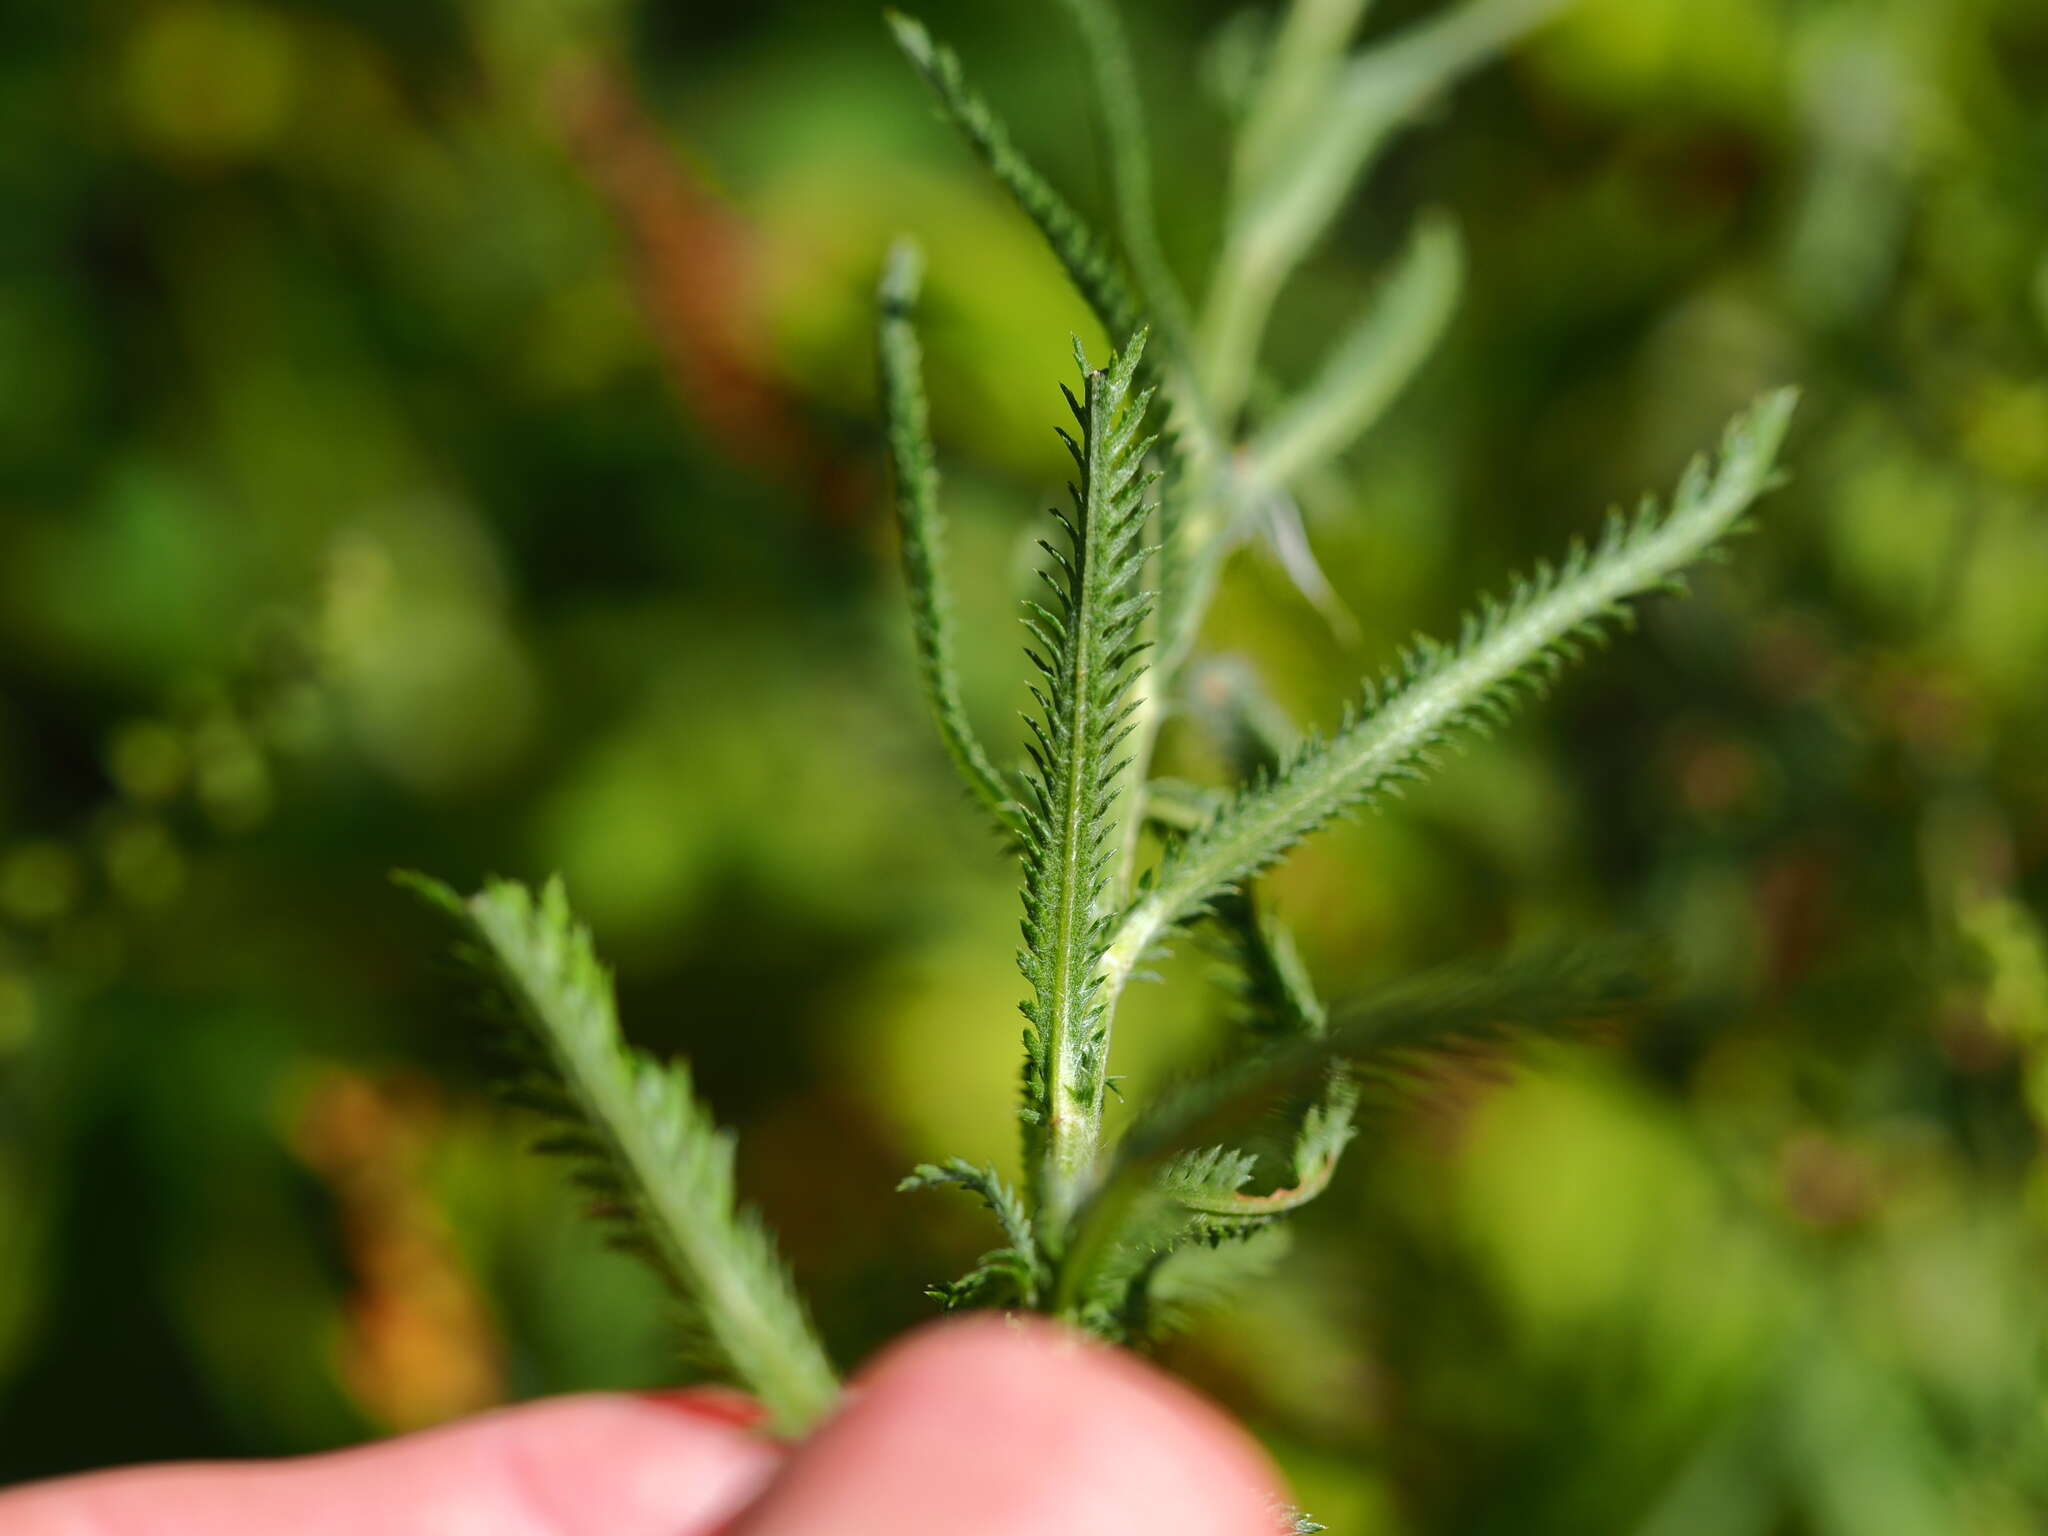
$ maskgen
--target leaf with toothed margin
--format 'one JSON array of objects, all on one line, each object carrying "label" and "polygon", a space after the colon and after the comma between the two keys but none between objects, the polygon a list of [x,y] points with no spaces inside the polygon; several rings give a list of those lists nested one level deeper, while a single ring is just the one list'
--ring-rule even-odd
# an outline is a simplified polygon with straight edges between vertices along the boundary
[{"label": "leaf with toothed margin", "polygon": [[952,605],[944,558],[944,530],[938,503],[939,484],[922,372],[922,352],[912,319],[921,284],[921,260],[914,244],[902,239],[890,251],[878,293],[877,345],[883,407],[895,486],[895,502],[904,573],[911,600],[913,634],[921,681],[944,744],[966,786],[1008,837],[1016,835],[1018,816],[1012,791],[992,762],[967,717],[954,660]]},{"label": "leaf with toothed margin", "polygon": [[899,48],[931,87],[948,116],[988,168],[1038,228],[1073,283],[1112,339],[1130,335],[1141,324],[1142,312],[1119,265],[1103,241],[1060,194],[1029,164],[992,108],[969,86],[957,54],[934,39],[922,22],[896,11],[885,11],[885,19]]},{"label": "leaf with toothed margin", "polygon": [[[1581,1036],[1589,1026],[1641,1010],[1650,989],[1642,956],[1610,944],[1518,956],[1482,966],[1463,965],[1411,978],[1341,1010],[1323,1036],[1305,1036],[1256,1058],[1236,1058],[1173,1087],[1138,1114],[1117,1148],[1116,1158],[1072,1221],[1055,1295],[1056,1309],[1077,1321],[1130,1338],[1148,1332],[1148,1286],[1158,1264],[1192,1239],[1214,1241],[1249,1235],[1319,1193],[1363,1098],[1397,1102],[1411,1095],[1446,1057],[1487,1057],[1544,1039]],[[1241,1192],[1253,1170],[1246,1156],[1210,1139],[1231,1134],[1281,1097],[1298,1091],[1342,1066],[1342,1112],[1326,1112],[1296,1139],[1297,1178],[1303,1161],[1323,1160],[1298,1186],[1261,1197]]]},{"label": "leaf with toothed margin", "polygon": [[460,956],[485,982],[503,1029],[503,1098],[557,1122],[539,1147],[575,1159],[572,1180],[591,1195],[617,1246],[644,1257],[673,1286],[697,1351],[707,1364],[757,1395],[778,1431],[796,1436],[812,1428],[837,1402],[837,1380],[770,1237],[753,1212],[737,1207],[733,1179],[734,1144],[695,1096],[685,1065],[655,1060],[626,1046],[619,1028],[610,975],[597,959],[588,931],[573,918],[559,878],[536,894],[516,882],[495,879],[470,898],[424,876],[404,874],[397,878],[461,926]]},{"label": "leaf with toothed margin", "polygon": [[[939,1165],[921,1164],[896,1186],[901,1193],[954,1185],[977,1194],[1001,1226],[1007,1245],[984,1255],[970,1274],[951,1284],[934,1287],[929,1292],[945,1302],[950,1310],[969,1305],[998,1304],[1037,1305],[1045,1274],[1034,1225],[1023,1201],[992,1167],[976,1165],[957,1157]],[[997,1294],[1007,1288],[1008,1296]]]},{"label": "leaf with toothed margin", "polygon": [[1025,893],[1021,968],[1030,988],[1023,1108],[1028,1179],[1049,1231],[1095,1157],[1106,1082],[1108,1015],[1098,973],[1116,914],[1105,908],[1110,865],[1121,844],[1119,779],[1128,764],[1121,750],[1131,729],[1134,690],[1144,667],[1141,631],[1151,600],[1143,586],[1148,478],[1142,465],[1152,440],[1141,435],[1150,393],[1133,388],[1145,341],[1142,331],[1106,369],[1090,369],[1076,342],[1076,358],[1084,373],[1083,395],[1065,394],[1080,434],[1061,433],[1078,471],[1071,513],[1053,511],[1062,538],[1043,542],[1050,602],[1029,604],[1025,622],[1034,642],[1025,653],[1041,677],[1030,689],[1036,708],[1026,716],[1031,764],[1020,814]]},{"label": "leaf with toothed margin", "polygon": [[1668,514],[1648,499],[1632,520],[1613,513],[1597,546],[1575,542],[1557,568],[1546,564],[1513,586],[1506,601],[1489,599],[1466,618],[1455,644],[1418,637],[1391,676],[1371,685],[1335,736],[1311,740],[1274,774],[1241,790],[1174,846],[1120,927],[1108,964],[1119,975],[1135,965],[1167,930],[1206,910],[1215,897],[1271,864],[1300,839],[1333,819],[1424,777],[1439,748],[1453,737],[1502,724],[1522,695],[1542,692],[1564,665],[1634,617],[1627,600],[1653,592],[1682,590],[1681,571],[1714,551],[1757,499],[1778,484],[1776,461],[1797,397],[1786,389],[1764,397],[1729,424],[1717,463],[1697,458],[1682,478]]}]

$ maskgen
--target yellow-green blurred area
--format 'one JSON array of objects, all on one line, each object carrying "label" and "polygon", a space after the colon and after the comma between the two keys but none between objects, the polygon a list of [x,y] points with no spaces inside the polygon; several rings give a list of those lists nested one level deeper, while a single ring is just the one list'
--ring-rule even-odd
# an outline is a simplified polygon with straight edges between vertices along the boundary
[{"label": "yellow-green blurred area", "polygon": [[[386,873],[566,875],[645,1045],[688,1053],[842,1362],[931,1313],[920,1287],[960,1272],[987,1235],[967,1200],[889,1192],[910,1163],[955,1153],[1012,1164],[1019,1021],[1014,873],[951,779],[916,696],[874,423],[868,298],[888,239],[912,231],[930,262],[925,324],[972,712],[1005,752],[1024,698],[1015,612],[1065,459],[1052,435],[1072,331],[1101,340],[1035,236],[937,118],[870,7],[829,0],[4,0],[0,94],[0,1479],[150,1458],[320,1449],[543,1391],[672,1380],[662,1301],[482,1092],[460,995],[434,962],[446,938]],[[1803,384],[1791,479],[1724,565],[1408,799],[1313,843],[1272,888],[1329,996],[1526,941],[1631,936],[1671,955],[1682,1003],[1502,1080],[1453,1078],[1371,1125],[1274,1280],[1168,1347],[1169,1359],[1257,1427],[1318,1516],[1349,1536],[2018,1536],[2048,1508],[2048,9],[2037,0],[1585,0],[1398,140],[1275,316],[1273,375],[1299,381],[1425,207],[1462,224],[1470,271],[1458,320],[1408,397],[1302,499],[1310,538],[1357,631],[1330,624],[1261,549],[1232,566],[1209,636],[1306,721],[1326,721],[1397,646],[1678,468],[1758,388]],[[1192,285],[1217,243],[1232,91],[1273,10],[1221,0],[1129,0],[1170,258]],[[1110,174],[1079,44],[1054,8],[1004,0],[927,0],[925,16],[1080,208],[1105,214]],[[1136,1098],[1203,1049],[1226,1005],[1196,944],[1120,1020],[1116,1065]],[[1434,0],[1380,0],[1370,32],[1428,13]]]}]

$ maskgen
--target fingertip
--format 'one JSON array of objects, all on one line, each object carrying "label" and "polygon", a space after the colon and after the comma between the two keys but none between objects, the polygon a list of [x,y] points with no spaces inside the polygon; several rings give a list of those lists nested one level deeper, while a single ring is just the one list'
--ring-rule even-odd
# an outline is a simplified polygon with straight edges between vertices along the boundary
[{"label": "fingertip", "polygon": [[736,1394],[709,1389],[644,1395],[596,1394],[564,1399],[512,1412],[473,1427],[485,1443],[478,1448],[539,1518],[538,1528],[549,1536],[669,1536],[713,1528],[754,1498],[783,1462],[785,1450],[752,1431],[748,1404]]},{"label": "fingertip", "polygon": [[736,1536],[793,1536],[827,1528],[839,1536],[914,1536],[972,1530],[983,1536],[1124,1536],[1132,1530],[1171,1530],[1179,1536],[1271,1536],[1277,1476],[1257,1444],[1221,1411],[1138,1358],[1044,1321],[981,1317],[930,1326],[884,1352],[858,1377],[843,1411],[798,1452],[756,1505],[735,1526]]},{"label": "fingertip", "polygon": [[753,1498],[783,1460],[782,1448],[729,1422],[730,1409],[714,1395],[707,1406],[675,1393],[658,1402],[623,1394],[588,1394],[511,1408],[444,1428],[345,1452],[265,1464],[194,1464],[140,1468],[70,1479],[0,1496],[0,1530],[58,1536],[119,1532],[123,1536],[267,1536],[286,1530],[294,1536],[442,1536],[449,1532],[515,1533],[519,1536],[682,1536],[714,1528]]}]

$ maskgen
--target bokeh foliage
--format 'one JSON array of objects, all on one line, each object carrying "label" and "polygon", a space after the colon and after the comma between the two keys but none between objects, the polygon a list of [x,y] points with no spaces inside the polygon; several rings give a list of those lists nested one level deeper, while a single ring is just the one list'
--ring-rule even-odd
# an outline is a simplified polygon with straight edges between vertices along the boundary
[{"label": "bokeh foliage", "polygon": [[[1063,471],[1051,424],[1072,330],[1102,344],[1029,229],[960,153],[866,8],[791,1],[721,9],[607,1],[172,0],[49,7],[7,0],[0,84],[0,988],[0,1477],[155,1456],[304,1450],[542,1390],[667,1380],[661,1297],[574,1220],[573,1202],[480,1095],[429,925],[384,880],[391,865],[567,876],[643,1044],[688,1052],[843,1359],[927,1313],[919,1288],[972,1257],[973,1216],[888,1191],[937,1151],[1007,1160],[1016,1045],[1013,884],[924,734],[879,479],[867,300],[888,238],[915,229],[930,259],[927,326],[972,713],[1007,720],[1028,540]],[[1330,719],[1362,671],[1676,462],[1763,384],[1805,385],[1795,476],[1728,569],[1429,788],[1305,854],[1272,893],[1332,994],[1520,939],[1630,933],[1662,942],[1685,978],[1683,1006],[1505,1085],[1450,1076],[1392,1123],[1302,1230],[1284,1278],[1171,1353],[1268,1436],[1318,1516],[1352,1533],[1639,1531],[1648,1536],[2025,1532],[2047,1518],[2048,734],[2048,17],[2034,0],[1587,0],[1397,145],[1278,316],[1276,363],[1298,378],[1430,205],[1465,228],[1466,300],[1417,389],[1304,500],[1312,540],[1357,632],[1333,625],[1260,553],[1232,568],[1211,640],[1303,718]],[[1199,271],[1217,237],[1220,126],[1268,8],[1129,1],[1154,129],[1168,258]],[[1040,7],[934,1],[927,9],[1045,168],[1093,212],[1110,190],[1077,42]],[[1192,949],[1127,1010],[1118,1068],[1147,1083],[1199,1048],[1225,1008]],[[1430,8],[1380,0],[1375,29]]]}]

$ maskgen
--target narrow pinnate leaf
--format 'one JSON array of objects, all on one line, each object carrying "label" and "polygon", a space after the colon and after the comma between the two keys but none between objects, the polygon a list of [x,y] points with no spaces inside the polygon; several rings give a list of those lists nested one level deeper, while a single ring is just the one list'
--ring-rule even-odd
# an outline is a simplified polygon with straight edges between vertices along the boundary
[{"label": "narrow pinnate leaf", "polygon": [[1114,1242],[1085,1266],[1070,1266],[1063,1272],[1059,1312],[1072,1322],[1117,1341],[1138,1340],[1157,1332],[1156,1285],[1170,1260],[1191,1247],[1233,1244],[1253,1237],[1272,1224],[1262,1216],[1217,1218],[1204,1213],[1204,1204],[1227,1204],[1255,1170],[1257,1157],[1240,1149],[1218,1146],[1185,1153],[1159,1169],[1145,1199],[1132,1204]]},{"label": "narrow pinnate leaf", "polygon": [[1434,750],[1456,734],[1504,721],[1521,693],[1538,691],[1585,646],[1631,618],[1626,599],[1673,586],[1682,570],[1712,549],[1775,481],[1775,462],[1797,397],[1784,391],[1765,397],[1728,427],[1718,467],[1697,459],[1682,480],[1667,516],[1648,502],[1632,521],[1614,513],[1598,546],[1574,545],[1560,567],[1545,566],[1514,586],[1507,601],[1489,601],[1466,619],[1456,644],[1418,640],[1395,675],[1368,689],[1363,706],[1337,735],[1307,744],[1274,778],[1238,793],[1166,857],[1150,890],[1135,904],[1118,934],[1107,965],[1113,978],[1127,972],[1163,934],[1233,884],[1270,865],[1299,839],[1337,816],[1424,775]]},{"label": "narrow pinnate leaf", "polygon": [[1011,1245],[1024,1252],[1035,1252],[1036,1245],[1031,1220],[1022,1200],[992,1167],[974,1164],[954,1157],[939,1165],[921,1164],[897,1185],[898,1192],[910,1192],[950,1185],[965,1188],[978,1195],[998,1221]]},{"label": "narrow pinnate leaf", "polygon": [[1293,1154],[1294,1187],[1292,1205],[1301,1205],[1328,1185],[1344,1150],[1356,1134],[1355,1117],[1362,1092],[1347,1065],[1340,1063],[1332,1066],[1321,1098],[1305,1114],[1297,1133]]},{"label": "narrow pinnate leaf", "polygon": [[1273,244],[1271,259],[1287,271],[1328,227],[1357,178],[1392,134],[1432,99],[1565,8],[1571,0],[1464,0],[1439,8],[1386,41],[1376,42],[1355,54],[1330,81],[1321,112],[1301,115],[1295,142],[1267,163],[1268,176],[1247,188],[1238,230]]},{"label": "narrow pinnate leaf", "polygon": [[1054,1234],[1095,1157],[1105,1088],[1109,1016],[1099,970],[1115,915],[1105,900],[1122,837],[1119,789],[1142,659],[1141,631],[1150,603],[1142,587],[1147,478],[1141,466],[1151,441],[1140,437],[1149,394],[1132,391],[1144,339],[1141,333],[1108,369],[1086,371],[1082,399],[1067,394],[1080,436],[1063,435],[1079,472],[1071,516],[1055,513],[1064,538],[1043,544],[1052,565],[1042,573],[1052,594],[1050,606],[1033,604],[1026,622],[1034,638],[1027,655],[1042,677],[1031,690],[1038,708],[1027,716],[1032,771],[1024,802],[1024,946],[1019,963],[1031,989],[1023,1113],[1027,1159],[1046,1234]]},{"label": "narrow pinnate leaf", "polygon": [[1321,1035],[1327,1026],[1327,1013],[1307,974],[1290,931],[1260,907],[1253,886],[1215,899],[1215,915],[1245,1030],[1253,1040],[1272,1041]]},{"label": "narrow pinnate leaf", "polygon": [[[1216,919],[1234,960],[1243,1025],[1253,1053],[1325,1036],[1329,1025],[1327,1009],[1308,976],[1289,930],[1257,905],[1257,882],[1246,882],[1243,890],[1226,893],[1214,901]],[[1235,1193],[1220,1207],[1196,1206],[1219,1214],[1274,1215],[1300,1208],[1319,1196],[1331,1184],[1341,1155],[1353,1136],[1358,1089],[1347,1066],[1333,1062],[1318,1095],[1301,1111],[1293,1152],[1293,1185],[1262,1196]]]},{"label": "narrow pinnate leaf", "polygon": [[[1131,335],[1150,319],[1111,246],[1027,160],[992,107],[970,87],[957,54],[935,40],[921,22],[892,10],[884,13],[898,46],[935,92],[941,107],[990,172],[1037,227],[1074,286],[1112,340]],[[1201,397],[1179,301],[1147,220],[1141,214],[1135,232],[1153,306],[1164,303],[1165,341],[1147,362],[1148,378],[1160,388],[1166,407],[1165,450],[1205,477],[1224,474],[1231,454],[1223,434]],[[1103,90],[1114,96],[1119,70],[1113,54],[1122,34],[1097,0],[1067,0],[1084,25]],[[1141,207],[1149,197],[1149,169],[1134,178],[1131,146],[1119,141],[1119,187],[1126,209]],[[1131,112],[1112,112],[1109,125],[1121,137],[1137,131]]]},{"label": "narrow pinnate leaf", "polygon": [[1008,835],[1015,836],[1018,822],[1013,796],[970,724],[961,697],[954,654],[952,600],[945,566],[943,525],[938,503],[939,478],[929,428],[929,413],[922,373],[922,352],[913,321],[921,282],[921,261],[914,243],[899,240],[889,254],[878,296],[878,353],[883,405],[895,484],[895,504],[904,572],[911,602],[914,640],[922,684],[946,748],[966,785]]},{"label": "narrow pinnate leaf", "polygon": [[956,53],[934,40],[922,22],[890,10],[884,16],[900,49],[933,89],[946,113],[991,172],[1038,228],[1078,291],[1112,339],[1131,335],[1141,323],[1141,312],[1122,271],[1105,244],[1072,207],[1027,161],[992,108],[969,86]]},{"label": "narrow pinnate leaf", "polygon": [[658,1062],[626,1046],[618,1025],[610,977],[596,958],[588,932],[572,918],[560,880],[550,881],[538,896],[514,881],[493,881],[469,899],[432,880],[408,875],[406,882],[462,925],[462,955],[491,987],[516,1034],[508,1044],[520,1067],[504,1085],[506,1097],[562,1123],[543,1146],[578,1158],[577,1182],[596,1195],[622,1246],[643,1254],[671,1284],[710,1363],[759,1397],[780,1432],[799,1435],[816,1424],[837,1401],[837,1379],[764,1229],[752,1212],[736,1208],[732,1141],[695,1098],[685,1066]]},{"label": "narrow pinnate leaf", "polygon": [[1160,1188],[1175,1200],[1192,1207],[1229,1201],[1252,1176],[1256,1169],[1257,1159],[1255,1154],[1220,1145],[1185,1153],[1164,1167],[1159,1174]]},{"label": "narrow pinnate leaf", "polygon": [[1163,339],[1177,351],[1187,346],[1191,326],[1186,303],[1167,261],[1154,218],[1151,157],[1144,125],[1140,86],[1115,0],[1062,0],[1085,43],[1109,150],[1119,227],[1146,306],[1163,332]]},{"label": "narrow pinnate leaf", "polygon": [[[1033,1221],[1021,1197],[991,1168],[954,1158],[940,1165],[920,1165],[897,1186],[900,1193],[954,1185],[978,1194],[1001,1228],[1008,1244],[983,1256],[971,1272],[961,1280],[932,1290],[952,1308],[975,1303],[1037,1306],[1045,1274]],[[1000,1288],[1007,1288],[1008,1296],[996,1294]]]},{"label": "narrow pinnate leaf", "polygon": [[[1302,962],[1291,932],[1263,905],[1259,882],[1249,880],[1213,900],[1214,919],[1228,961],[1248,1053],[1254,1057],[1297,1041],[1318,1039],[1328,1032],[1328,1013]],[[1339,1061],[1330,1065],[1318,1095],[1301,1110],[1293,1151],[1294,1184],[1261,1196],[1234,1191],[1215,1204],[1190,1203],[1190,1208],[1221,1216],[1279,1216],[1308,1204],[1329,1186],[1344,1148],[1353,1137],[1358,1088],[1348,1067]],[[1242,783],[1273,773],[1292,749],[1296,732],[1241,663],[1211,667],[1201,682],[1203,709]]]},{"label": "narrow pinnate leaf", "polygon": [[[1112,1166],[1074,1217],[1057,1293],[1065,1313],[1091,1326],[1111,1306],[1118,1325],[1142,1334],[1147,1312],[1145,1256],[1164,1257],[1192,1238],[1247,1236],[1320,1194],[1352,1129],[1352,1118],[1369,1087],[1379,1099],[1400,1100],[1443,1056],[1581,1034],[1588,1025],[1640,1007],[1647,989],[1636,956],[1582,950],[1516,957],[1487,966],[1462,965],[1408,979],[1340,1012],[1328,1032],[1191,1077],[1147,1108],[1122,1138]],[[1299,1091],[1321,1077],[1325,1098],[1304,1124],[1295,1147],[1297,1186],[1260,1197],[1242,1192],[1253,1168],[1243,1154],[1207,1142],[1245,1126],[1281,1096]]]}]

